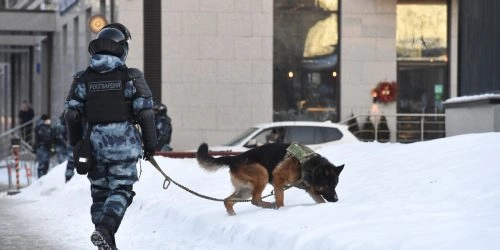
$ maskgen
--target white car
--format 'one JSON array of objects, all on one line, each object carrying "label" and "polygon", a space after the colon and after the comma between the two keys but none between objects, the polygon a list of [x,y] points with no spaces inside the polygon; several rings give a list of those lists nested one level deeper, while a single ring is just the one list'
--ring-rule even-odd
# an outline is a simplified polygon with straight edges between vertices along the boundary
[{"label": "white car", "polygon": [[360,141],[349,131],[347,126],[330,122],[296,121],[287,121],[285,122],[278,122],[258,124],[248,129],[238,136],[226,144],[218,146],[210,146],[210,151],[243,152],[260,145],[273,142],[294,143],[299,143],[307,146],[314,150],[321,148],[322,146],[343,143]]}]

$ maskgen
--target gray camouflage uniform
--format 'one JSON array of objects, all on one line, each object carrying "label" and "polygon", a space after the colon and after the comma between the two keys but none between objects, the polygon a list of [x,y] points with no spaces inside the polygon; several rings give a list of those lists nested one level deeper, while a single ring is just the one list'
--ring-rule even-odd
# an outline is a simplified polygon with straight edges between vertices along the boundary
[{"label": "gray camouflage uniform", "polygon": [[[91,215],[93,224],[98,225],[103,223],[109,225],[115,233],[119,226],[127,208],[131,203],[135,194],[131,187],[138,179],[136,165],[137,161],[142,155],[142,142],[141,135],[133,124],[129,121],[103,124],[97,124],[92,127],[90,139],[93,147],[96,164],[89,172],[87,176],[91,184],[91,194],[93,201],[91,208]],[[132,80],[125,83],[125,98],[132,101],[132,111],[134,116],[144,109],[152,109],[153,105],[152,97],[146,97],[134,95],[137,90]],[[77,109],[81,114],[85,114],[86,87],[85,83],[75,81],[66,103],[66,109]],[[125,64],[119,57],[108,55],[103,55],[95,54],[90,61],[90,67],[101,73],[108,72]],[[85,127],[83,131],[89,131]]]}]

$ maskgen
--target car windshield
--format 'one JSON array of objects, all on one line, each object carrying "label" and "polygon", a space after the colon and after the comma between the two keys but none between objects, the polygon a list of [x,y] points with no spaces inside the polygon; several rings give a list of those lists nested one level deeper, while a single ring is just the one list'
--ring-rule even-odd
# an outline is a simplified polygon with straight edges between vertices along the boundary
[{"label": "car windshield", "polygon": [[239,144],[243,140],[249,136],[249,135],[259,129],[257,128],[253,127],[248,129],[247,130],[235,138],[233,139],[228,143],[224,144],[224,146],[235,146]]}]

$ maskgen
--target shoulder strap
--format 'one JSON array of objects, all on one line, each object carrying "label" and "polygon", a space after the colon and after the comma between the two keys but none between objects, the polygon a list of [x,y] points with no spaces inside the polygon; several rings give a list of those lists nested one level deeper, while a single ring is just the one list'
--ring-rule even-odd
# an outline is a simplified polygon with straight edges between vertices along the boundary
[{"label": "shoulder strap", "polygon": [[88,140],[90,140],[91,133],[92,129],[93,126],[89,123],[87,123],[87,128],[86,133],[84,138]]}]

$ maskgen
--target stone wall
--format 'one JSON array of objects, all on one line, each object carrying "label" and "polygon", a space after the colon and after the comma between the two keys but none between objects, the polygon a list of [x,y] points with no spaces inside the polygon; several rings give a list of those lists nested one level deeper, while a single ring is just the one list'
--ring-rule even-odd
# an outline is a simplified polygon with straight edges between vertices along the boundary
[{"label": "stone wall", "polygon": [[[341,10],[341,99],[341,120],[346,120],[352,114],[368,114],[372,108],[372,100],[371,91],[380,81],[396,81],[397,74],[396,39],[396,0],[383,1],[363,0],[355,1],[342,1]],[[396,114],[396,102],[389,104],[377,104],[378,114]],[[390,129],[395,131],[395,119],[389,117],[388,124]]]},{"label": "stone wall", "polygon": [[500,132],[500,95],[489,94],[485,95],[453,98],[444,102],[446,125],[446,137],[451,136],[470,133],[497,132]]},{"label": "stone wall", "polygon": [[162,2],[162,63],[163,67],[162,80],[162,100],[168,107],[173,126],[172,146],[176,150],[195,148],[204,141],[212,145],[224,143],[255,123],[272,121],[272,104],[273,6],[272,1],[259,0],[251,1],[223,0],[202,1],[184,0],[169,0]]}]

